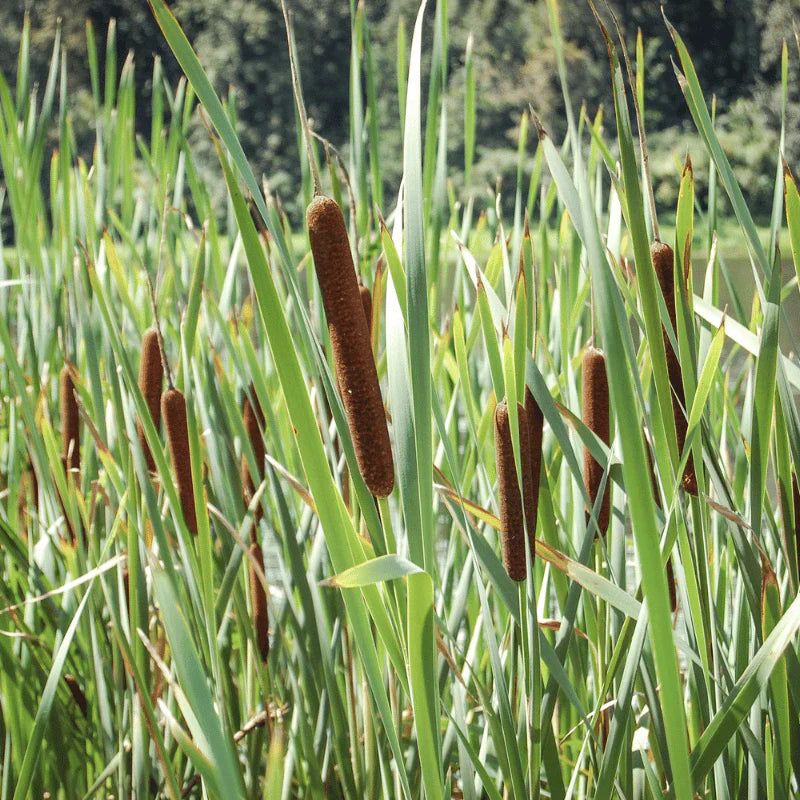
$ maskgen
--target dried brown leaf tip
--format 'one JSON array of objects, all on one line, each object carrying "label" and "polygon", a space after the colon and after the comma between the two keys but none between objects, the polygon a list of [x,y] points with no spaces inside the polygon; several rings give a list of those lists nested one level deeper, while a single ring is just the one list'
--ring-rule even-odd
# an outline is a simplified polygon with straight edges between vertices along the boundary
[{"label": "dried brown leaf tip", "polygon": [[[604,356],[601,351],[593,347],[588,347],[583,357],[582,372],[582,414],[584,423],[606,446],[610,445],[609,393]],[[588,448],[584,447],[584,482],[592,507],[596,507],[596,502],[604,472],[604,466],[595,460]],[[610,520],[610,487],[607,480],[598,515],[598,532],[604,536],[607,532]]]},{"label": "dried brown leaf tip", "polygon": [[266,592],[258,573],[255,564],[259,566],[263,574],[264,570],[264,561],[261,546],[256,542],[252,542],[250,546],[249,578],[252,608],[254,617],[254,623],[260,657],[266,663],[269,651],[269,617]]},{"label": "dried brown leaf tip", "polygon": [[169,388],[162,398],[162,413],[167,434],[167,438],[181,506],[187,527],[192,534],[197,535],[197,521],[194,498],[188,431],[186,403],[184,395],[177,389]]},{"label": "dried brown leaf tip", "polygon": [[68,471],[73,473],[73,480],[78,484],[80,465],[80,451],[79,447],[80,433],[80,417],[72,373],[69,366],[65,365],[60,372],[59,387],[60,414],[62,437],[62,458]]},{"label": "dried brown leaf tip", "polygon": [[[248,460],[243,453],[241,461],[241,476],[245,502],[249,505],[258,485],[263,478],[263,468],[265,457],[265,449],[262,431],[265,421],[263,412],[256,396],[254,387],[251,383],[248,393],[245,396],[243,406],[243,420],[248,439],[252,448],[259,471],[254,479],[251,473]],[[255,522],[251,530],[251,539],[256,542],[257,530],[257,524],[263,513],[260,504],[255,508]]]},{"label": "dried brown leaf tip", "polygon": [[[683,451],[688,427],[688,422],[684,412],[685,398],[680,362],[665,329],[663,335],[668,375],[672,392],[672,401],[679,453]],[[677,332],[676,304],[674,272],[674,252],[670,246],[661,242],[654,242],[651,246],[651,255],[656,275],[665,303],[673,330]],[[690,452],[682,478],[682,485],[685,491],[695,496],[699,495],[693,457]]]},{"label": "dried brown leaf tip", "polygon": [[335,200],[318,195],[309,205],[306,214],[310,242],[330,335],[335,370],[361,475],[372,494],[379,497],[389,496],[394,486],[394,471],[388,428],[371,343],[370,333],[357,281],[342,211]]},{"label": "dried brown leaf tip", "polygon": [[[143,336],[138,385],[143,395],[155,428],[159,430],[161,417],[161,401],[163,377],[163,368],[156,327],[151,327],[145,331]],[[144,428],[140,420],[137,420],[137,436],[150,472],[156,472],[156,467],[154,459],[146,439]]]},{"label": "dried brown leaf tip", "polygon": [[524,406],[517,404],[519,424],[520,461],[523,471],[524,512],[515,463],[507,401],[503,400],[495,408],[495,445],[503,562],[509,577],[516,582],[524,580],[527,574],[525,550],[525,523],[527,523],[531,544],[531,559],[534,555],[533,542],[536,521],[533,504],[533,473],[527,468],[531,461],[529,424]]}]

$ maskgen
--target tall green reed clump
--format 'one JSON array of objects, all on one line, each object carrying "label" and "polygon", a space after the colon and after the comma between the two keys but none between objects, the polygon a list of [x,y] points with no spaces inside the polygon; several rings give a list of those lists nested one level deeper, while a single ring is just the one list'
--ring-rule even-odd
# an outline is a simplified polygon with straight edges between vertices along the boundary
[{"label": "tall green reed clump", "polygon": [[[420,7],[413,29],[397,29],[398,99],[403,125],[403,192],[386,197],[371,32],[365,6],[353,4],[349,164],[302,157],[304,204],[313,203],[315,170],[336,209],[337,240],[352,272],[353,306],[365,322],[358,278],[371,295],[369,351],[393,476],[375,489],[352,418],[352,384],[337,375],[337,326],[330,327],[327,289],[306,266],[322,252],[255,180],[236,136],[235,93],[220,101],[164,0],[151,0],[152,9],[187,78],[172,87],[153,63],[152,129],[136,136],[134,86],[145,74],[130,56],[118,62],[114,25],[106,33],[102,60],[93,28],[86,28],[95,143],[90,164],[76,153],[66,62],[58,38],[43,90],[32,93],[25,27],[14,89],[0,79],[0,161],[13,234],[0,257],[0,396],[0,580],[2,749],[0,797],[124,795],[274,797],[790,797],[798,792],[798,474],[800,369],[779,347],[797,288],[792,271],[800,254],[800,197],[791,169],[776,156],[775,199],[768,230],[757,228],[727,161],[689,54],[672,28],[679,83],[713,164],[707,203],[696,198],[691,161],[675,176],[681,191],[676,209],[655,208],[643,164],[644,44],[637,38],[632,64],[607,30],[615,119],[572,112],[556,0],[548,0],[552,39],[568,112],[567,141],[558,147],[535,116],[522,109],[513,219],[505,220],[479,186],[450,182],[458,169],[474,176],[476,118],[485,99],[476,93],[471,42],[465,43],[465,164],[451,164],[447,146],[451,58],[447,3]],[[205,108],[227,193],[225,213],[213,209],[205,169],[187,142],[199,103]],[[603,349],[610,437],[583,413],[585,342]],[[160,430],[154,378],[139,378],[155,312],[173,375],[163,396],[166,437]],[[731,249],[745,247],[754,267],[756,294],[724,305]],[[501,542],[512,492],[524,502],[521,527],[534,548],[516,547],[512,575]],[[77,389],[78,433],[58,387],[66,351]],[[719,224],[714,197],[725,190],[737,219]],[[666,269],[649,250],[658,239],[676,254]],[[789,50],[783,49],[783,98],[789,90]],[[80,453],[80,479],[60,463]],[[73,547],[63,532],[84,531],[85,546]],[[177,454],[173,403],[180,406],[180,459]],[[698,493],[684,484],[692,464]],[[39,477],[35,498],[24,475]],[[495,448],[498,412],[503,456]]]}]

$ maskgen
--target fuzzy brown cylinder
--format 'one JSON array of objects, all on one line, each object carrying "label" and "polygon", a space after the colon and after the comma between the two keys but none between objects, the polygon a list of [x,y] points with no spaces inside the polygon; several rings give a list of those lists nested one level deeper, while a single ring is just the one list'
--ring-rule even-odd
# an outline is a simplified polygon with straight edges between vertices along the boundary
[{"label": "fuzzy brown cylinder", "polygon": [[540,489],[544,415],[530,390],[526,385],[524,405],[528,425],[529,437],[531,485],[531,514],[533,521],[533,526],[529,530],[529,543],[532,560],[535,555],[535,536],[538,517],[538,510]]},{"label": "fuzzy brown cylinder", "polygon": [[178,389],[172,388],[166,391],[162,398],[162,411],[180,502],[187,528],[192,534],[197,535],[197,521],[194,498],[188,431],[186,403],[184,395]]},{"label": "fuzzy brown cylinder", "polygon": [[81,712],[84,718],[88,718],[88,706],[86,697],[76,678],[71,674],[65,673],[63,677],[71,693],[73,700]]},{"label": "fuzzy brown cylinder", "polygon": [[79,412],[72,375],[69,366],[65,365],[60,372],[59,385],[60,412],[62,439],[62,455],[68,471],[72,473],[72,477],[77,486],[79,482],[80,458],[79,440],[80,436],[80,421]]},{"label": "fuzzy brown cylinder", "polygon": [[[680,362],[665,330],[663,336],[669,380],[672,392],[672,402],[677,438],[678,449],[681,453],[685,445],[688,423],[684,410],[685,406],[685,397]],[[655,271],[673,329],[677,333],[677,326],[674,269],[674,253],[670,246],[661,242],[654,242],[651,246],[651,255]],[[685,491],[697,497],[698,491],[697,482],[692,453],[689,453],[682,478],[682,485]]]},{"label": "fuzzy brown cylinder", "polygon": [[337,203],[329,198],[317,195],[307,208],[306,216],[312,252],[328,325],[336,374],[361,475],[372,494],[379,497],[389,496],[394,486],[394,470],[388,429],[366,317],[359,290],[343,215]]},{"label": "fuzzy brown cylinder", "polygon": [[[243,421],[258,467],[257,479],[253,479],[246,456],[242,454],[241,465],[241,476],[245,501],[248,506],[256,490],[257,485],[263,480],[263,466],[265,458],[265,449],[263,437],[261,432],[264,426],[265,420],[263,413],[255,393],[254,387],[251,383],[249,391],[245,396],[243,406]],[[258,523],[263,513],[260,503],[256,508],[254,514],[254,524],[251,529],[251,540],[256,541]]]},{"label": "fuzzy brown cylinder", "polygon": [[372,332],[373,316],[373,311],[372,296],[369,288],[363,285],[359,285],[359,292],[362,305],[367,322],[369,332],[371,337]]},{"label": "fuzzy brown cylinder", "polygon": [[254,564],[253,559],[264,573],[264,561],[261,546],[256,542],[252,542],[250,546],[249,578],[252,608],[254,617],[254,622],[259,652],[262,662],[266,663],[269,651],[269,617],[266,593]]},{"label": "fuzzy brown cylinder", "polygon": [[[160,428],[161,412],[161,402],[163,375],[163,368],[156,327],[151,327],[145,331],[143,336],[138,385],[143,395],[156,430]],[[146,439],[144,428],[140,420],[137,420],[137,434],[149,471],[155,473],[156,467],[154,459]]]},{"label": "fuzzy brown cylinder", "polygon": [[[593,347],[588,347],[583,357],[582,370],[582,412],[584,424],[600,438],[606,445],[610,445],[609,402],[609,393],[604,356],[601,351]],[[595,507],[604,471],[604,467],[593,457],[589,449],[584,447],[584,482],[592,507]],[[610,488],[608,480],[601,501],[598,517],[598,533],[603,535],[607,533],[610,520]]]},{"label": "fuzzy brown cylinder", "polygon": [[[495,408],[495,442],[501,534],[504,565],[510,578],[515,581],[525,580],[527,573],[525,551],[525,522],[530,532],[535,531],[535,516],[533,506],[533,476],[531,470],[525,468],[531,461],[528,421],[524,406],[517,404],[519,427],[520,462],[523,467],[523,494],[520,491],[514,456],[507,402],[503,400]],[[523,517],[523,496],[525,500]]]}]

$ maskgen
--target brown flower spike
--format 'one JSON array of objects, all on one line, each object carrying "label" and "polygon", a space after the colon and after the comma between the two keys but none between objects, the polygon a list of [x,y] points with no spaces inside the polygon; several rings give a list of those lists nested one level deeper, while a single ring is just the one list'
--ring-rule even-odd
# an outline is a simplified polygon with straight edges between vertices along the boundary
[{"label": "brown flower spike", "polygon": [[[687,419],[684,413],[685,399],[681,369],[678,357],[669,339],[666,330],[662,328],[668,373],[672,394],[673,412],[677,437],[678,451],[682,452],[685,444],[688,425]],[[674,253],[670,246],[661,242],[654,242],[651,246],[651,255],[655,271],[663,296],[673,330],[677,332],[674,268]],[[682,478],[682,485],[685,491],[695,496],[699,493],[692,453],[690,451]]]},{"label": "brown flower spike", "polygon": [[[160,428],[161,412],[161,402],[163,375],[163,368],[156,327],[151,327],[145,331],[142,341],[142,347],[138,385],[143,395],[156,430]],[[155,473],[156,467],[154,459],[146,439],[144,428],[140,420],[137,420],[137,434],[149,471]]]},{"label": "brown flower spike", "polygon": [[192,534],[197,535],[197,521],[194,497],[188,432],[186,402],[183,394],[175,388],[169,388],[162,398],[162,411],[180,502],[187,528]]},{"label": "brown flower spike", "polygon": [[357,281],[343,215],[337,203],[332,199],[319,195],[310,203],[306,213],[310,242],[330,335],[335,370],[361,475],[372,494],[378,497],[389,496],[395,484],[390,440],[375,362],[372,353],[369,329]]},{"label": "brown flower spike", "polygon": [[[606,445],[610,445],[609,402],[609,394],[604,355],[599,349],[589,346],[584,354],[582,370],[582,411],[584,424],[598,436]],[[584,447],[584,482],[592,507],[595,507],[605,467],[595,460],[588,448]],[[604,536],[607,532],[610,520],[610,488],[607,481],[601,502],[598,517],[598,533]]]}]

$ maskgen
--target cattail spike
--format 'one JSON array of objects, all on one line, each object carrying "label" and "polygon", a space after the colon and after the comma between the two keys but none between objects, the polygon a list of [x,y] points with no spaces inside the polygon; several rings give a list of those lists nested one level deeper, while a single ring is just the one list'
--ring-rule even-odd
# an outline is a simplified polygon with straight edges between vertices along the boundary
[{"label": "cattail spike", "polygon": [[[266,422],[255,392],[254,386],[250,384],[249,392],[245,396],[243,406],[243,421],[259,470],[256,481],[251,474],[248,461],[243,453],[241,463],[241,476],[245,502],[249,505],[258,484],[263,478],[263,467],[265,456],[265,447],[261,431]],[[263,513],[260,503],[256,508],[254,514],[255,518],[251,533],[252,541],[256,542],[258,525]]]},{"label": "cattail spike", "polygon": [[[604,355],[601,351],[593,347],[588,347],[584,355],[582,370],[582,398],[583,422],[591,430],[608,446],[610,445],[609,394]],[[604,467],[595,460],[588,448],[584,448],[584,481],[591,504],[595,507],[604,471]],[[603,535],[607,533],[610,520],[610,487],[607,482],[603,495],[598,516],[598,533]]]},{"label": "cattail spike", "polygon": [[394,470],[388,429],[368,327],[360,295],[343,216],[338,204],[330,198],[318,196],[309,204],[306,215],[311,247],[329,329],[335,370],[361,475],[372,494],[378,497],[388,496],[394,487]]},{"label": "cattail spike", "polygon": [[369,288],[363,285],[359,285],[359,292],[361,301],[368,326],[368,330],[371,336],[372,332],[373,314],[373,310],[372,297]]},{"label": "cattail spike", "polygon": [[[158,338],[158,332],[154,326],[145,331],[142,341],[142,349],[138,385],[143,395],[156,430],[160,428],[161,412],[161,400],[163,377],[163,366]],[[137,420],[137,434],[148,468],[151,473],[156,471],[156,465],[151,451],[146,439],[144,428],[140,420]]]},{"label": "cattail spike", "polygon": [[188,431],[186,403],[184,395],[177,389],[171,388],[164,393],[162,399],[162,411],[180,502],[187,528],[192,534],[197,535],[197,521],[194,498]]},{"label": "cattail spike", "polygon": [[531,514],[533,521],[533,527],[529,529],[529,540],[531,559],[535,557],[535,536],[538,517],[538,511],[540,488],[544,416],[529,387],[526,386],[524,406],[528,424],[529,438],[531,485]]},{"label": "cattail spike", "polygon": [[[524,468],[531,463],[529,435],[529,424],[525,410],[521,403],[517,405],[519,424],[520,463],[523,467],[523,496],[520,492],[514,456],[507,402],[503,400],[495,408],[495,440],[499,504],[504,565],[510,578],[518,583],[527,577],[525,549],[525,522],[532,538],[536,523],[533,506],[533,476],[531,470]],[[525,500],[523,517],[522,496]]]},{"label": "cattail spike", "polygon": [[65,364],[60,373],[60,409],[62,436],[62,455],[67,470],[74,473],[73,477],[77,486],[79,481],[80,459],[79,441],[80,437],[80,421],[79,412],[72,375],[69,366]]},{"label": "cattail spike", "polygon": [[[688,423],[684,410],[685,406],[685,397],[680,363],[665,329],[663,335],[666,357],[666,362],[672,394],[673,413],[675,422],[678,450],[682,452],[685,445]],[[651,247],[651,255],[655,271],[663,296],[673,330],[677,331],[676,305],[674,271],[674,253],[670,246],[661,242],[654,242]],[[695,496],[699,495],[692,453],[690,451],[682,478],[682,485],[685,491]]]},{"label": "cattail spike", "polygon": [[257,564],[264,573],[264,561],[261,546],[256,542],[252,542],[250,546],[249,579],[253,614],[259,652],[262,662],[266,663],[269,651],[269,617],[266,592],[253,562]]}]

